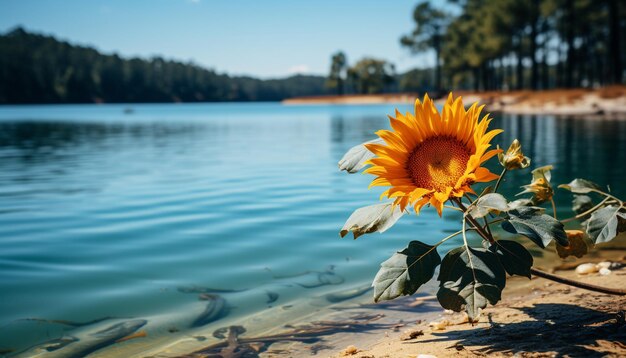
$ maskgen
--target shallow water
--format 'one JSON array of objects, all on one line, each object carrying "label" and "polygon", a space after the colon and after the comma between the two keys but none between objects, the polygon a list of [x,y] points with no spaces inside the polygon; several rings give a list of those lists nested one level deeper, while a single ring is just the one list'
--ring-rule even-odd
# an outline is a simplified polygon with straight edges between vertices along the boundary
[{"label": "shallow water", "polygon": [[[235,320],[244,320],[273,307],[286,307],[285,313],[264,318],[266,327],[278,326],[330,304],[319,296],[372,281],[380,262],[415,238],[431,244],[457,229],[459,217],[452,212],[439,219],[433,209],[425,209],[419,218],[406,217],[383,235],[369,235],[356,240],[338,237],[338,231],[354,209],[377,202],[380,190],[367,190],[371,177],[359,174],[351,175],[337,171],[337,161],[352,146],[373,138],[374,131],[389,126],[385,115],[393,113],[393,105],[346,106],[284,106],[277,104],[169,104],[157,105],[0,106],[0,348],[18,350],[73,331],[67,326],[22,320],[28,318],[87,321],[104,317],[147,318],[149,337],[167,337],[172,326],[184,334],[206,304],[194,293],[180,293],[179,287],[198,286],[238,291],[220,294],[228,301],[228,315],[207,326],[213,330]],[[616,195],[626,197],[626,120],[593,120],[527,116],[497,115],[491,126],[506,129],[494,142],[507,145],[517,137],[535,166],[554,164],[553,182],[562,183],[581,176],[610,187]],[[502,189],[512,194],[531,177],[529,171],[509,173]],[[570,198],[564,191],[556,200],[561,214],[568,215]],[[442,254],[458,243],[451,240],[440,248]]]}]

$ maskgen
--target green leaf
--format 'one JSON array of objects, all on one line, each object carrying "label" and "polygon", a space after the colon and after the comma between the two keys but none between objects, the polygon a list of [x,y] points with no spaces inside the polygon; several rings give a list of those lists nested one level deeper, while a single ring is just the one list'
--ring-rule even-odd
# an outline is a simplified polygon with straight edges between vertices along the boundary
[{"label": "green leaf", "polygon": [[477,199],[475,203],[471,207],[469,213],[473,218],[481,218],[485,216],[494,211],[499,212],[504,212],[509,210],[508,203],[506,199],[501,194],[493,193],[489,193],[484,195]]},{"label": "green leaf", "polygon": [[533,257],[524,246],[517,242],[508,240],[498,240],[491,248],[497,255],[503,267],[509,275],[517,275],[531,278],[531,268],[533,264]]},{"label": "green leaf", "polygon": [[592,200],[589,196],[585,195],[574,195],[574,199],[572,201],[572,209],[576,214],[580,214],[585,212],[591,209],[594,205]]},{"label": "green leaf", "polygon": [[532,200],[528,199],[518,199],[509,203],[509,210],[517,209],[517,208],[525,206],[532,206],[534,205]]},{"label": "green leaf", "polygon": [[595,190],[600,190],[600,186],[590,181],[583,179],[577,178],[572,181],[568,184],[562,184],[557,187],[569,190],[573,193],[581,194],[585,194],[591,192]]},{"label": "green leaf", "polygon": [[541,247],[544,248],[554,239],[562,245],[567,247],[568,243],[567,236],[564,230],[563,224],[551,216],[542,213],[542,209],[535,207],[521,207],[509,211],[507,220],[502,223],[502,228],[508,232],[520,234],[527,237]]},{"label": "green leaf", "polygon": [[393,207],[393,203],[384,203],[363,207],[358,209],[353,212],[344,225],[340,232],[340,237],[345,237],[350,231],[353,232],[354,238],[355,239],[364,234],[375,232],[384,232],[396,223],[397,221],[403,214],[399,206]]},{"label": "green leaf", "polygon": [[348,150],[341,159],[338,163],[339,169],[342,171],[346,171],[349,173],[356,173],[360,171],[366,165],[365,162],[370,159],[376,156],[366,148],[364,144],[383,144],[385,143],[382,139],[378,138],[355,146]]},{"label": "green leaf", "polygon": [[449,252],[442,261],[439,275],[440,287],[437,297],[443,307],[459,311],[464,307],[471,321],[476,321],[480,312],[486,306],[488,302],[494,304],[500,299],[501,291],[506,285],[506,276],[505,271],[496,254],[488,250],[481,248],[460,247]]},{"label": "green leaf", "polygon": [[436,267],[441,263],[441,259],[436,250],[436,246],[431,246],[418,241],[411,241],[408,247],[401,251],[396,253],[387,260],[381,264],[381,267],[374,279],[372,286],[374,287],[374,301],[377,302],[381,300],[390,300],[403,295],[410,295],[416,292],[419,287],[427,282],[433,277]]},{"label": "green leaf", "polygon": [[621,233],[626,231],[626,213],[621,211],[621,207],[612,206],[608,206],[598,210],[593,213],[588,221],[586,231],[595,244],[611,241]]},{"label": "green leaf", "polygon": [[465,305],[465,300],[459,295],[458,288],[455,282],[449,281],[443,283],[440,287],[436,295],[439,302],[441,306],[445,309],[454,310],[452,311],[458,312],[462,311]]},{"label": "green leaf", "polygon": [[501,299],[501,288],[495,285],[487,284],[483,284],[479,282],[472,282],[464,287],[458,294],[466,301],[466,311],[471,322],[476,322],[480,315],[480,310],[485,308],[488,302],[494,305]]}]

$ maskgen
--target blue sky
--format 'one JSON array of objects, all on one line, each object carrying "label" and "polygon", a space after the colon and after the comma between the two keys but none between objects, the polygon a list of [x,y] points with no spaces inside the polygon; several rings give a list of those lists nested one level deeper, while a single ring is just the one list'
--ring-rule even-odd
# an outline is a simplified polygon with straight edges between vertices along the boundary
[{"label": "blue sky", "polygon": [[192,61],[206,67],[231,74],[245,74],[263,77],[281,77],[296,72],[327,74],[331,53],[343,49],[351,63],[366,55],[386,59],[394,63],[399,71],[432,64],[432,56],[413,56],[399,45],[399,37],[413,29],[412,12],[417,1],[403,0],[281,0],[65,0],[61,1],[41,0],[0,0],[0,31],[4,32],[20,24],[29,30],[51,34],[73,43],[92,46],[106,53],[116,52],[122,55],[147,57],[157,55],[179,60]]}]

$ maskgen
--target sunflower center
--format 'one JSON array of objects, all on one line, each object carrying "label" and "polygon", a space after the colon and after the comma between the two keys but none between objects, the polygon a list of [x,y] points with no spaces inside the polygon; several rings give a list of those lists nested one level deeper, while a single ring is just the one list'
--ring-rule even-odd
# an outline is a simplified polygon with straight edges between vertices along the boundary
[{"label": "sunflower center", "polygon": [[459,178],[464,174],[470,155],[469,149],[456,139],[448,137],[433,137],[426,140],[417,146],[410,155],[407,162],[407,170],[415,185],[422,188],[431,189],[444,193],[447,187],[454,187]]}]

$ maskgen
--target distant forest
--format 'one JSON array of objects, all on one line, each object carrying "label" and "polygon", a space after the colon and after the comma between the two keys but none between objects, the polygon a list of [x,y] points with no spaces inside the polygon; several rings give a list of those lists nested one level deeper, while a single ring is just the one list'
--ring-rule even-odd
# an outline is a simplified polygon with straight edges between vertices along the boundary
[{"label": "distant forest", "polygon": [[128,58],[103,54],[92,48],[73,45],[48,36],[30,33],[20,27],[0,36],[0,103],[77,103],[263,101],[277,101],[293,97],[333,94],[366,94],[400,92],[428,92],[435,96],[442,95],[448,90],[472,89],[477,91],[596,87],[623,83],[626,76],[626,3],[622,0],[450,0],[443,2],[419,1],[413,12],[414,28],[398,38],[400,44],[413,54],[422,56],[416,63],[424,63],[424,56],[434,56],[434,65],[398,74],[394,64],[384,59],[367,57],[351,62],[342,50],[332,54],[328,76],[296,75],[288,78],[265,80],[249,77],[231,76],[190,63],[186,63],[155,57],[150,59]]},{"label": "distant forest", "polygon": [[[626,2],[622,0],[449,0],[444,2],[420,1],[413,12],[414,29],[400,37],[400,44],[414,54],[434,56],[434,68],[417,69],[395,77],[401,91],[427,91],[435,95],[442,95],[449,89],[472,89],[476,91],[569,88],[590,88],[623,83],[626,72]],[[352,90],[361,93],[374,93],[385,91],[394,65],[383,60],[366,58],[351,66],[344,51],[334,53],[327,85],[338,95]]]},{"label": "distant forest", "polygon": [[0,36],[0,104],[57,103],[91,103],[95,102],[116,103],[151,102],[200,102],[223,101],[276,101],[291,97],[326,94],[325,78],[321,76],[298,75],[282,79],[261,80],[256,78],[228,76],[194,64],[168,60],[158,57],[147,59],[133,58],[127,59],[114,55],[103,54],[92,48],[74,45],[58,40],[53,37],[30,33],[20,27]]}]

